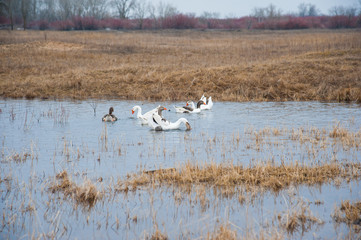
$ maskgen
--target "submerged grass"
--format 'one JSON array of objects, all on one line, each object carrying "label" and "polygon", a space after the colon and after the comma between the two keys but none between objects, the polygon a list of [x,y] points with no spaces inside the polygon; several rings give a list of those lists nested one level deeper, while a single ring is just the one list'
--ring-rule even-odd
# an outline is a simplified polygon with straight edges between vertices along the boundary
[{"label": "submerged grass", "polygon": [[0,52],[3,57],[0,60],[0,96],[15,98],[74,98],[78,99],[101,98],[148,100],[180,100],[197,99],[204,93],[218,101],[295,101],[314,100],[347,102],[352,101],[361,101],[361,86],[360,82],[361,68],[361,34],[358,30],[326,31],[259,31],[255,32],[209,31],[106,32],[44,32],[46,39],[38,31],[14,32],[3,32],[0,36]]}]

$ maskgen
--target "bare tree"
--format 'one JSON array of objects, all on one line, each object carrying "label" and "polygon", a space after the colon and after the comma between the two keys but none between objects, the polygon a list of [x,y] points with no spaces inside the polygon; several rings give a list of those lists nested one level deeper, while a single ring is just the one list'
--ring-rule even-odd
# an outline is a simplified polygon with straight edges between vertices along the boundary
[{"label": "bare tree", "polygon": [[345,13],[345,8],[342,6],[333,6],[329,11],[330,15],[337,16],[346,14]]},{"label": "bare tree", "polygon": [[2,0],[0,5],[2,10],[2,12],[4,12],[6,16],[10,19],[10,23],[11,29],[12,31],[14,28],[14,14],[18,1],[14,0]]},{"label": "bare tree", "polygon": [[352,17],[356,16],[357,14],[357,8],[355,7],[349,7],[345,9],[345,15],[351,18]]},{"label": "bare tree", "polygon": [[305,17],[307,14],[308,9],[307,4],[303,3],[302,3],[298,5],[298,15],[301,17]]},{"label": "bare tree", "polygon": [[277,7],[273,4],[271,4],[266,8],[265,9],[265,13],[266,11],[267,18],[274,19],[272,18],[280,17],[281,15],[281,10],[276,8]]},{"label": "bare tree", "polygon": [[299,11],[299,15],[300,17],[311,16],[316,16],[318,15],[318,11],[316,7],[317,6],[313,4],[309,4],[301,3],[298,7]]},{"label": "bare tree", "polygon": [[100,19],[104,17],[106,14],[106,10],[108,2],[107,0],[85,0],[84,3],[83,7],[84,7],[85,16],[89,16]]},{"label": "bare tree", "polygon": [[74,17],[74,1],[70,0],[58,0],[58,15],[61,20],[65,20],[71,18],[73,15]]},{"label": "bare tree", "polygon": [[142,29],[144,20],[146,16],[147,12],[149,8],[149,5],[144,1],[146,0],[139,0],[135,3],[134,8],[134,18],[136,18],[138,22],[138,25],[139,29]]},{"label": "bare tree", "polygon": [[257,18],[257,22],[259,23],[265,20],[266,17],[265,8],[257,8],[257,7],[253,9],[253,11],[252,16],[256,18]]},{"label": "bare tree", "polygon": [[316,5],[312,4],[308,4],[308,16],[317,16],[319,11],[316,7]]},{"label": "bare tree", "polygon": [[27,23],[28,17],[30,12],[31,0],[21,0],[21,11],[23,22],[23,28],[25,31],[27,27]]},{"label": "bare tree", "polygon": [[158,9],[158,17],[160,18],[164,18],[176,15],[179,13],[177,9],[177,8],[172,5],[168,3],[164,4],[163,2],[159,2]]},{"label": "bare tree", "polygon": [[117,10],[119,17],[119,18],[124,19],[129,18],[130,12],[134,9],[136,2],[136,0],[112,0],[111,2],[112,4]]},{"label": "bare tree", "polygon": [[208,19],[216,19],[220,17],[220,14],[216,12],[206,12],[206,11],[202,13],[201,18]]},{"label": "bare tree", "polygon": [[56,20],[56,1],[52,0],[41,0],[39,3],[39,18],[45,20],[52,21]]}]

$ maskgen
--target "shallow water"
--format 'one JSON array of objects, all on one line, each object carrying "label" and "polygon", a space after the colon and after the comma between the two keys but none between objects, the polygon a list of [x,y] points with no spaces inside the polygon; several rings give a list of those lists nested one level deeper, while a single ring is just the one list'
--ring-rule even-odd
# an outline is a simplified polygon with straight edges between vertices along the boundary
[{"label": "shallow water", "polygon": [[[8,218],[15,215],[10,205],[19,206],[30,193],[37,210],[36,222],[31,223],[35,216],[22,213],[15,225],[5,224],[0,233],[1,238],[18,238],[25,235],[33,236],[54,231],[53,225],[44,217],[45,213],[57,218],[68,229],[63,233],[63,237],[96,238],[106,235],[110,238],[142,238],[153,231],[155,223],[172,239],[182,236],[193,238],[204,236],[225,219],[235,225],[235,229],[244,237],[248,229],[262,229],[267,227],[277,209],[281,212],[299,207],[299,202],[293,204],[286,200],[288,195],[297,195],[310,205],[316,215],[328,220],[323,225],[304,234],[318,238],[330,238],[349,234],[346,227],[335,228],[329,220],[331,212],[341,200],[356,200],[361,198],[359,182],[345,183],[337,186],[303,187],[287,190],[278,195],[269,193],[254,202],[247,200],[247,207],[239,204],[237,199],[220,197],[206,189],[206,195],[209,203],[205,210],[196,199],[179,203],[173,199],[171,192],[178,191],[173,189],[165,189],[154,192],[145,190],[133,195],[115,197],[112,201],[99,203],[89,212],[74,210],[70,204],[62,204],[50,210],[45,203],[48,197],[40,193],[46,187],[46,183],[62,170],[67,170],[75,181],[83,182],[85,178],[94,181],[101,177],[105,185],[142,169],[148,170],[175,167],[187,162],[210,163],[233,163],[247,166],[263,162],[301,162],[307,164],[332,161],[361,161],[361,152],[357,147],[346,147],[339,143],[315,150],[311,140],[301,141],[292,141],[291,133],[307,132],[315,128],[329,133],[337,126],[352,132],[359,132],[361,124],[361,107],[356,104],[322,103],[317,102],[253,103],[216,102],[212,110],[194,114],[180,114],[175,112],[172,106],[185,104],[180,102],[92,101],[56,101],[0,100],[0,133],[2,148],[1,175],[1,195],[3,211]],[[192,131],[185,131],[185,126],[176,131],[156,132],[141,124],[131,113],[132,106],[140,105],[145,112],[161,104],[171,110],[162,113],[170,122],[186,116],[192,127]],[[118,121],[113,123],[103,123],[100,118],[108,112],[110,106],[114,107]],[[6,177],[17,182],[16,186],[24,189],[18,193],[8,191],[5,182]],[[15,154],[29,156],[23,161],[13,161]],[[324,201],[320,207],[312,203],[317,200]],[[137,216],[137,221],[129,220],[129,216]],[[62,231],[58,230],[54,234],[58,239]],[[33,190],[23,190],[31,185]],[[271,134],[276,130],[282,134]],[[120,221],[117,228],[116,219]],[[151,205],[149,198],[154,200]],[[111,222],[106,226],[105,221]]]}]

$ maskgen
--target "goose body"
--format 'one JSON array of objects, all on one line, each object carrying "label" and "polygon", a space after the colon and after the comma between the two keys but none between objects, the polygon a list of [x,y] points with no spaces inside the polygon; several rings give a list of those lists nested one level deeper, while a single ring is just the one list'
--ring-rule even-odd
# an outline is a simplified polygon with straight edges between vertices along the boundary
[{"label": "goose body", "polygon": [[211,96],[207,99],[209,100],[206,100],[206,97],[203,95],[201,98],[201,100],[205,102],[205,105],[202,105],[200,106],[201,110],[208,110],[212,109],[213,105],[213,102]]},{"label": "goose body", "polygon": [[113,114],[112,113],[114,112],[114,108],[112,107],[109,108],[109,113],[103,116],[102,121],[111,122],[117,121],[117,117]]},{"label": "goose body", "polygon": [[[179,129],[181,125],[181,124],[185,124],[187,130],[191,130],[191,127],[187,119],[183,118],[178,119],[176,122],[171,122],[165,119],[157,112],[158,113],[153,113],[151,117],[148,120],[148,125],[153,129],[157,131],[162,131]],[[161,112],[162,110],[163,109],[158,110]]]},{"label": "goose body", "polygon": [[203,105],[206,104],[202,101],[199,101],[196,108],[193,102],[194,101],[188,101],[186,106],[182,107],[178,107],[174,106],[175,109],[177,113],[199,113],[201,112],[201,108],[200,108],[203,103]]},{"label": "goose body", "polygon": [[137,112],[138,110],[137,114],[137,118],[140,119],[142,124],[148,124],[148,120],[152,115],[154,113],[158,112],[158,109],[160,106],[157,107],[143,114],[142,115],[142,110],[140,106],[137,105],[132,108],[132,114],[134,114],[136,110]]}]

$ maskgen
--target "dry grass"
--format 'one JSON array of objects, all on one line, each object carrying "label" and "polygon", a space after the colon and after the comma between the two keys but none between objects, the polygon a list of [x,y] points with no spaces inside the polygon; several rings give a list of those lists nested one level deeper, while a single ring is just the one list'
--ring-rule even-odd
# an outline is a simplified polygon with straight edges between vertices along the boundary
[{"label": "dry grass", "polygon": [[[359,201],[353,202],[353,203],[348,200],[344,200],[346,201],[341,201],[341,205],[340,207],[336,207],[334,212],[332,216],[335,222],[339,224],[342,223],[346,223],[350,228],[350,236],[357,236],[357,240],[358,239],[360,238],[361,228],[361,202]],[[350,237],[351,240],[354,237]]]},{"label": "dry grass", "polygon": [[99,192],[96,187],[93,183],[89,181],[85,181],[83,185],[81,186],[76,185],[69,177],[67,171],[62,171],[61,173],[57,174],[56,178],[58,181],[53,183],[48,189],[53,193],[58,192],[62,192],[65,197],[71,197],[76,202],[76,206],[79,205],[90,208],[93,207],[96,202],[102,198],[103,193]]},{"label": "dry grass", "polygon": [[358,30],[326,31],[268,31],[246,32],[218,31],[169,31],[147,32],[40,32],[36,31],[18,32],[1,32],[0,37],[0,96],[15,98],[107,98],[149,100],[176,100],[197,99],[204,93],[211,96],[217,101],[283,101],[294,100],[361,101],[361,85],[360,81],[361,71],[361,34]]},{"label": "dry grass", "polygon": [[290,209],[292,210],[285,211],[285,213],[281,214],[278,215],[278,219],[280,223],[280,226],[284,228],[287,232],[289,234],[293,234],[297,232],[301,232],[303,233],[308,231],[316,224],[320,225],[324,223],[323,221],[313,215],[312,212],[306,203],[302,201],[300,201],[297,205],[295,209]]},{"label": "dry grass", "polygon": [[213,240],[224,240],[222,239],[234,240],[238,239],[237,236],[237,231],[232,230],[229,225],[230,224],[222,224],[224,225],[220,225],[218,229],[213,233],[211,233],[211,237],[209,232],[208,235],[206,239]]},{"label": "dry grass", "polygon": [[152,235],[152,236],[145,238],[145,239],[149,240],[147,239],[152,240],[167,240],[169,239],[166,234],[162,233],[157,227],[155,231]]},{"label": "dry grass", "polygon": [[137,174],[129,175],[123,180],[118,180],[118,185],[116,190],[127,192],[130,190],[136,190],[140,186],[148,185],[153,186],[172,185],[203,184],[208,184],[213,187],[222,187],[223,190],[229,187],[234,187],[240,185],[244,186],[248,190],[252,190],[256,187],[272,191],[277,192],[291,185],[297,185],[301,184],[312,185],[328,183],[333,181],[333,179],[340,178],[348,180],[353,179],[359,179],[361,172],[361,164],[355,163],[353,164],[349,163],[344,165],[338,164],[327,164],[312,166],[302,166],[298,164],[293,164],[276,166],[271,164],[264,164],[251,167],[236,166],[229,164],[206,164],[202,166],[188,162],[177,170],[173,170],[166,171],[161,169],[150,173],[147,170]]},{"label": "dry grass", "polygon": [[348,200],[344,200],[346,201],[341,201],[341,205],[339,209],[336,209],[336,210],[334,214],[334,219],[338,222],[344,222],[348,224],[352,224],[361,225],[361,201],[359,201],[352,203]]}]

